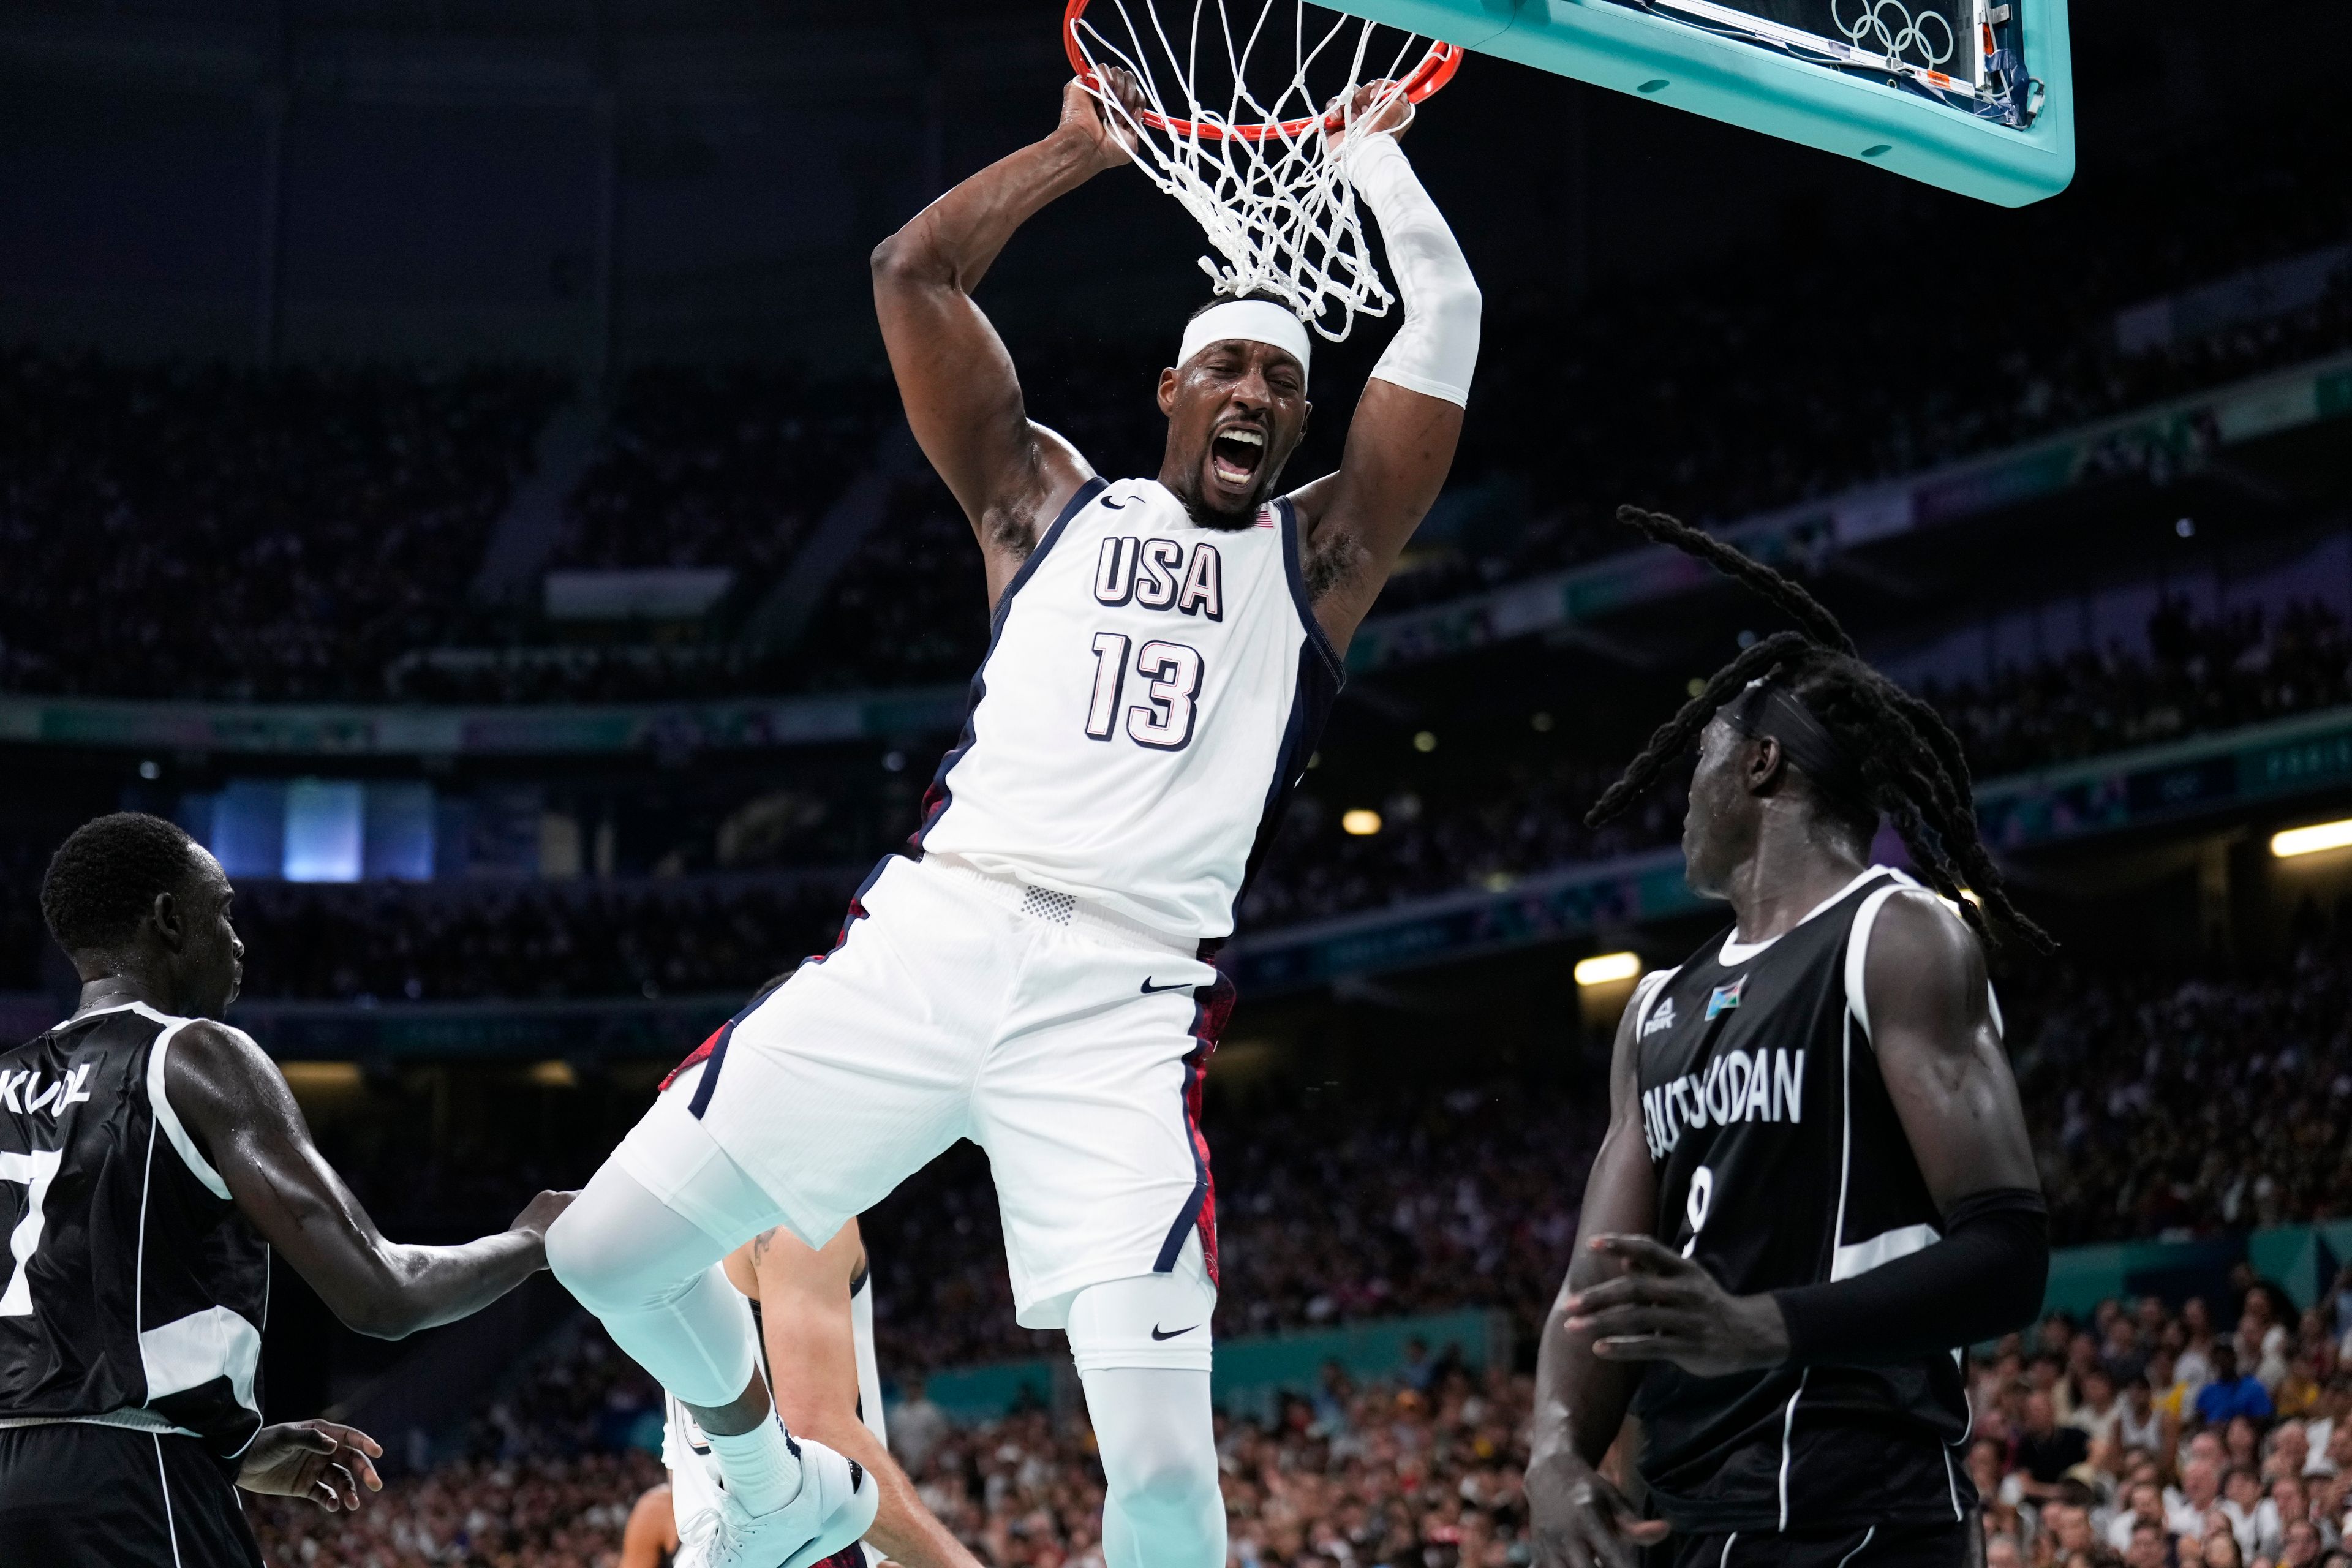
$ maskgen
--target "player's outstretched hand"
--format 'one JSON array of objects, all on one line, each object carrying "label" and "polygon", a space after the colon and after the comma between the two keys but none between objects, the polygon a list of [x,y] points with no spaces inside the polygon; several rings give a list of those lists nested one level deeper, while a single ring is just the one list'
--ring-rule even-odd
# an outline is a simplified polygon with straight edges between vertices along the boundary
[{"label": "player's outstretched hand", "polygon": [[1602,1360],[1624,1362],[1668,1361],[1696,1376],[1717,1376],[1778,1365],[1789,1359],[1790,1341],[1780,1307],[1768,1295],[1733,1296],[1699,1265],[1645,1236],[1603,1235],[1589,1243],[1594,1251],[1617,1258],[1625,1266],[1622,1275],[1569,1298],[1566,1327],[1570,1333],[1591,1335],[1593,1354]]},{"label": "player's outstretched hand", "polygon": [[381,1446],[359,1429],[325,1420],[310,1420],[264,1426],[243,1454],[236,1483],[243,1489],[260,1494],[306,1498],[329,1512],[356,1510],[361,1503],[361,1488],[379,1492],[383,1485],[371,1460],[383,1455]]},{"label": "player's outstretched hand", "polygon": [[543,1240],[549,1228],[578,1195],[576,1191],[542,1191],[520,1213],[510,1226],[510,1230],[526,1232]]},{"label": "player's outstretched hand", "polygon": [[1127,113],[1125,117],[1107,110],[1098,100],[1098,92],[1083,79],[1075,79],[1065,87],[1060,124],[1061,131],[1083,138],[1094,153],[1099,167],[1108,171],[1131,161],[1139,136],[1129,121],[1150,107],[1137,78],[1124,68],[1108,66],[1097,68],[1110,95]]},{"label": "player's outstretched hand", "polygon": [[1571,1449],[1562,1447],[1532,1460],[1524,1480],[1530,1513],[1534,1568],[1635,1568],[1638,1550],[1664,1540],[1669,1529],[1663,1521],[1643,1520],[1619,1489]]}]

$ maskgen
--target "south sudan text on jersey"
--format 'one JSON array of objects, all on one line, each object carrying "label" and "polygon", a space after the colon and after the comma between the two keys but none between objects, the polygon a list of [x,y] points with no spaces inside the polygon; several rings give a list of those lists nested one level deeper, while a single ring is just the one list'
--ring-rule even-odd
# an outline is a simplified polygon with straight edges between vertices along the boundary
[{"label": "south sudan text on jersey", "polygon": [[1664,1159],[1682,1139],[1685,1130],[1756,1121],[1791,1122],[1801,1121],[1806,1049],[1777,1047],[1748,1052],[1736,1048],[1709,1059],[1701,1072],[1687,1073],[1643,1092],[1642,1104],[1645,1137],[1653,1161]]}]

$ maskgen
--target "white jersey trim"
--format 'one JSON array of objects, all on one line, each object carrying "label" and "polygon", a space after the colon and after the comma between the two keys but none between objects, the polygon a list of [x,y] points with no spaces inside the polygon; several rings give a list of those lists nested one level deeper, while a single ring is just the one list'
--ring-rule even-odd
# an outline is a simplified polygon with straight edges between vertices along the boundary
[{"label": "white jersey trim", "polygon": [[[1887,901],[1896,893],[1909,891],[1935,896],[1937,906],[1951,913],[1944,900],[1898,869],[1885,868],[1891,885],[1874,892],[1858,910],[1850,931],[1843,977],[1850,1014],[1862,1026],[1866,1045],[1875,1047],[1869,1016],[1865,984],[1867,951],[1876,921]],[[1987,984],[1990,1016],[1997,1037],[2005,1037],[2005,1023],[1996,992],[1989,978]]]},{"label": "white jersey trim", "polygon": [[1853,1278],[1918,1251],[1942,1239],[1939,1233],[1933,1226],[1918,1224],[1885,1232],[1864,1242],[1835,1246],[1830,1279],[1832,1282]]},{"label": "white jersey trim", "polygon": [[870,1264],[856,1282],[850,1300],[856,1364],[860,1418],[877,1441],[887,1449],[887,1442],[874,1327],[874,1307]]},{"label": "white jersey trim", "polygon": [[1637,981],[1632,1002],[1634,1016],[1635,1037],[1639,1039],[1654,1005],[1666,986],[1678,973],[1680,966],[1653,971]]},{"label": "white jersey trim", "polygon": [[228,1201],[232,1195],[224,1179],[198,1149],[171,1104],[165,1089],[168,1049],[179,1032],[194,1020],[165,1017],[140,1005],[137,1010],[167,1026],[152,1044],[146,1074],[146,1087],[153,1119],[191,1173],[217,1198]]},{"label": "white jersey trim", "polygon": [[[1735,967],[1749,961],[1778,942],[1786,932],[1750,944],[1738,942],[1738,932],[1736,923],[1733,931],[1727,934],[1719,953],[1719,963],[1726,967]],[[1802,926],[1834,906],[1872,878],[1883,875],[1901,876],[1890,868],[1874,866],[1864,870],[1807,912],[1790,930]]]},{"label": "white jersey trim", "polygon": [[142,1329],[138,1335],[148,1401],[199,1387],[222,1376],[229,1380],[238,1405],[259,1414],[253,1390],[261,1346],[260,1332],[236,1311],[216,1304],[154,1329]]}]

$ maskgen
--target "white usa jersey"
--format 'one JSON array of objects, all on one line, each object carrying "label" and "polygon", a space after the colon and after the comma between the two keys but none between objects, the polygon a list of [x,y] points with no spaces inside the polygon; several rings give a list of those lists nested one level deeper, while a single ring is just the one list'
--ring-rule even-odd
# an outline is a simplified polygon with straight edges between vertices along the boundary
[{"label": "white usa jersey", "polygon": [[1246,528],[1205,528],[1156,479],[1094,480],[1080,488],[999,600],[989,651],[973,682],[971,717],[927,795],[919,847],[959,857],[983,871],[1080,897],[1128,919],[1186,941],[1220,939],[1232,931],[1235,904],[1316,742],[1341,679],[1341,667],[1306,598],[1296,510],[1286,499],[1267,504]]}]

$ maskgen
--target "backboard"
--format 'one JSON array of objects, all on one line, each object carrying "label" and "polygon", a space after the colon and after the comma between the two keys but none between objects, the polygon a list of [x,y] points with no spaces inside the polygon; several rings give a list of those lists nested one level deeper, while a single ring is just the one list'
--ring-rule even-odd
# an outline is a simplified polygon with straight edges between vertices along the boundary
[{"label": "backboard", "polygon": [[2027,205],[2063,190],[2074,172],[2074,110],[2065,0],[1339,0],[1342,9],[1393,26],[1874,164],[1910,178],[2009,207]]}]

